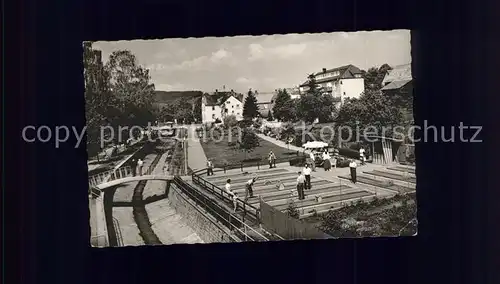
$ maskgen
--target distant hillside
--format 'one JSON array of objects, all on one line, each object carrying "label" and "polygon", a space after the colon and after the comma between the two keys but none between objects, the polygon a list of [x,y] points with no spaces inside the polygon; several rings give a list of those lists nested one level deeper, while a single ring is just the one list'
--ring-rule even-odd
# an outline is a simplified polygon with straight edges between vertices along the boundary
[{"label": "distant hillside", "polygon": [[158,104],[164,104],[172,102],[176,100],[177,99],[181,98],[189,100],[200,97],[202,96],[203,92],[199,91],[155,91],[155,102]]}]

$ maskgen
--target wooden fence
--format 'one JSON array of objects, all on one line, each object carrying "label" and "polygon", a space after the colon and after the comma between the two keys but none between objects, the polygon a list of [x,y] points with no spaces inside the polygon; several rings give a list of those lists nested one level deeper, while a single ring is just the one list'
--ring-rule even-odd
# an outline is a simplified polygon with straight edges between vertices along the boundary
[{"label": "wooden fence", "polygon": [[311,224],[306,223],[298,219],[292,218],[285,213],[278,210],[261,200],[260,203],[260,218],[262,226],[267,230],[271,231],[279,235],[285,239],[291,240],[294,239],[329,239],[333,237],[323,232]]}]

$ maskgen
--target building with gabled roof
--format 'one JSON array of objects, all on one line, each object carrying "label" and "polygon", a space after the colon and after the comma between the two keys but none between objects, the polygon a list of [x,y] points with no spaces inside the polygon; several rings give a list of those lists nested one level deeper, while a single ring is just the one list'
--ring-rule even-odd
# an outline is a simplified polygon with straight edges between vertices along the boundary
[{"label": "building with gabled roof", "polygon": [[[330,94],[335,98],[337,98],[340,105],[344,100],[346,98],[358,98],[364,91],[364,81],[361,70],[357,67],[351,64],[330,69],[323,68],[322,71],[312,74],[314,76],[316,83],[323,93]],[[308,89],[308,81],[306,81],[299,86],[300,93],[306,93]]]},{"label": "building with gabled roof", "polygon": [[211,94],[204,94],[202,98],[202,123],[212,123],[218,120],[222,122],[224,118],[228,115],[234,115],[238,121],[243,120],[243,95],[233,92],[235,91],[225,92],[219,92],[217,91]]}]

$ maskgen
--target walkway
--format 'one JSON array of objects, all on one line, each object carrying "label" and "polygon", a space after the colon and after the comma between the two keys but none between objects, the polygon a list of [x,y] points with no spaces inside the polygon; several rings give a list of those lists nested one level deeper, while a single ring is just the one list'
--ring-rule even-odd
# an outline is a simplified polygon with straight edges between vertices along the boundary
[{"label": "walkway", "polygon": [[196,130],[195,132],[196,126],[192,124],[188,129],[188,165],[193,171],[201,169],[206,167],[207,158],[203,149],[201,143],[199,139],[196,135]]},{"label": "walkway", "polygon": [[303,151],[308,154],[309,154],[309,150],[304,150],[304,148],[293,145],[288,145],[284,142],[280,140],[275,139],[260,133],[257,133],[257,136],[262,139],[274,144],[283,148],[289,149],[293,151],[297,151],[301,152]]}]

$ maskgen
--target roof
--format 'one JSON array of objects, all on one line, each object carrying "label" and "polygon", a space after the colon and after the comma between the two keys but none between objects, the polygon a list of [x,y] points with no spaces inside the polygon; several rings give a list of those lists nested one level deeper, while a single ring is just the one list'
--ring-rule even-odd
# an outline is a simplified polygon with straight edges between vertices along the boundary
[{"label": "roof", "polygon": [[221,104],[220,100],[223,96],[224,95],[228,95],[228,98],[232,96],[234,97],[241,102],[243,101],[243,95],[232,92],[216,92],[218,93],[209,94],[205,94],[204,96],[206,100],[206,106],[216,106]]},{"label": "roof", "polygon": [[[316,80],[316,83],[321,83],[335,80],[339,79],[352,78],[357,74],[362,74],[361,70],[357,67],[351,64],[339,67],[330,69],[313,74],[315,77],[321,74],[326,73],[337,71],[339,71],[339,75],[337,76],[332,76],[322,79]],[[300,85],[302,87],[308,85],[308,80]]]},{"label": "roof", "polygon": [[156,90],[154,91],[155,101],[157,103],[169,103],[176,100],[177,99],[181,98],[185,98],[189,100],[194,98],[201,97],[203,93],[200,91],[160,91]]},{"label": "roof", "polygon": [[411,64],[406,64],[402,65],[394,66],[386,75],[383,80],[382,83],[383,86],[394,81],[397,81],[412,80]]},{"label": "roof", "polygon": [[385,86],[381,89],[382,91],[389,90],[399,89],[407,84],[407,83],[412,81],[410,78],[409,80],[405,80],[393,81],[387,85]]}]

